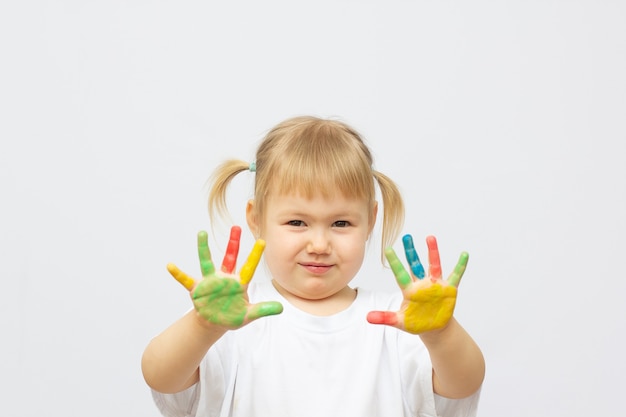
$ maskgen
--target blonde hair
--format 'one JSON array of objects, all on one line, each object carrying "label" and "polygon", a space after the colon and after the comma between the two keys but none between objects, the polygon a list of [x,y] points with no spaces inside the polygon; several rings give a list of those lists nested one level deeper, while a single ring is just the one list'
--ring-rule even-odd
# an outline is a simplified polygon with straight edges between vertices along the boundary
[{"label": "blonde hair", "polygon": [[[391,245],[398,236],[404,220],[404,202],[397,186],[389,177],[373,169],[373,159],[370,151],[359,134],[344,122],[308,116],[289,118],[271,129],[262,141],[256,152],[255,169],[254,199],[258,213],[262,216],[270,192],[281,194],[296,191],[307,198],[317,195],[331,197],[337,192],[348,198],[363,199],[370,202],[372,209],[375,202],[375,181],[378,184],[383,202],[382,233],[382,250]],[[210,179],[211,185],[208,201],[209,214],[212,223],[218,215],[223,218],[227,216],[226,191],[231,181],[239,172],[250,170],[250,162],[232,159],[224,162],[216,169]]]}]

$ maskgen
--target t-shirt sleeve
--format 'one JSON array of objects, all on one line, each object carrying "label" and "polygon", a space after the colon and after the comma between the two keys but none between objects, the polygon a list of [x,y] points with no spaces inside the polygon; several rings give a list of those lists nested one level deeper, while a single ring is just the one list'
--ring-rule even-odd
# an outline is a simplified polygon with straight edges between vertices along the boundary
[{"label": "t-shirt sleeve", "polygon": [[437,411],[437,415],[441,417],[474,417],[477,415],[477,411],[480,395],[480,389],[475,392],[475,393],[468,397],[461,399],[450,399],[434,394],[435,402],[435,407]]},{"label": "t-shirt sleeve", "polygon": [[194,417],[196,414],[199,396],[199,384],[197,383],[185,390],[174,394],[165,394],[152,390],[152,396],[157,407],[163,416],[168,417]]}]

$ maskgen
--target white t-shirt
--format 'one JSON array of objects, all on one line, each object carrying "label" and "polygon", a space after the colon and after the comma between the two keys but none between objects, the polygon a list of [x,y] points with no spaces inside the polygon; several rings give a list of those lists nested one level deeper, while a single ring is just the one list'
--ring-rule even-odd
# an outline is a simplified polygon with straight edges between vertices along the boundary
[{"label": "white t-shirt", "polygon": [[335,315],[324,317],[311,315],[294,307],[277,292],[270,282],[252,282],[248,290],[251,302],[280,301],[285,309],[280,315],[261,318],[238,330],[227,332],[208,352],[200,366],[200,381],[185,391],[175,394],[153,393],[156,405],[166,417],[362,417],[436,417],[475,417],[480,392],[461,400],[451,400],[435,395],[432,386],[432,368],[428,352],[419,337],[384,325],[372,325],[365,320],[370,310],[397,310],[401,302],[401,293],[382,293],[359,289],[355,300],[349,308]]}]

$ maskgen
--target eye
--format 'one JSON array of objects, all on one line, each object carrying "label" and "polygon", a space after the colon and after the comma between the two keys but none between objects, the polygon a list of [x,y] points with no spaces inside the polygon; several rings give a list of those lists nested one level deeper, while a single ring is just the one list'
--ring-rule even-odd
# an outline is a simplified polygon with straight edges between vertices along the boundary
[{"label": "eye", "polygon": [[301,227],[305,225],[305,224],[303,221],[299,220],[291,220],[287,222],[287,225],[297,227]]},{"label": "eye", "polygon": [[350,226],[350,223],[347,221],[340,220],[342,221],[337,221],[333,223],[333,227],[344,228]]}]

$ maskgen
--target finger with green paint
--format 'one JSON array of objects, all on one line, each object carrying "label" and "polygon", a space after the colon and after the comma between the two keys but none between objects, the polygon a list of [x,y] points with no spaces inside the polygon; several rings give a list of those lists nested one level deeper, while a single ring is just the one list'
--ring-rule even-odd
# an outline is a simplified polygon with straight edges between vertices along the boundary
[{"label": "finger with green paint", "polygon": [[[397,312],[389,311],[373,311],[368,314],[367,319],[371,324],[383,324],[398,328],[414,334],[418,334],[440,329],[445,327],[453,315],[457,294],[457,288],[464,273],[469,259],[467,252],[462,253],[455,268],[447,280],[443,280],[437,242],[435,236],[429,236],[426,240],[429,252],[429,263],[427,279],[414,278],[404,267],[393,249],[387,248],[385,253],[397,282],[403,293],[404,297],[402,304]],[[410,264],[412,258],[406,255]],[[407,245],[405,240],[405,253]]]},{"label": "finger with green paint", "polygon": [[[229,241],[223,261],[220,269],[223,273],[232,275],[234,273],[240,245],[241,229],[239,226],[232,226]],[[198,254],[202,276],[205,278],[215,274],[215,269],[208,244],[208,235],[206,231],[200,231],[197,236],[197,242]],[[183,273],[174,264],[169,264],[168,269],[173,276],[186,288],[190,291],[195,285],[195,281],[190,277]],[[255,269],[263,250],[261,250],[256,260]]]},{"label": "finger with green paint", "polygon": [[[232,274],[235,270],[239,250],[241,234],[241,228],[235,225],[231,228],[229,242],[222,262],[221,271],[227,274]],[[211,253],[208,244],[208,235],[206,231],[200,231],[197,236],[198,242],[197,241],[198,253],[202,275],[204,277],[215,273],[215,268],[211,258]]]},{"label": "finger with green paint", "polygon": [[279,302],[263,302],[255,304],[250,304],[247,294],[247,287],[254,274],[263,252],[265,245],[264,240],[257,240],[248,258],[237,277],[234,273],[240,243],[241,229],[235,225],[231,230],[230,240],[224,258],[221,269],[216,271],[211,256],[206,232],[202,231],[198,233],[198,252],[203,279],[197,282],[172,264],[167,265],[171,275],[191,292],[193,303],[198,314],[210,323],[229,329],[236,329],[258,318],[281,313],[283,308]]}]

